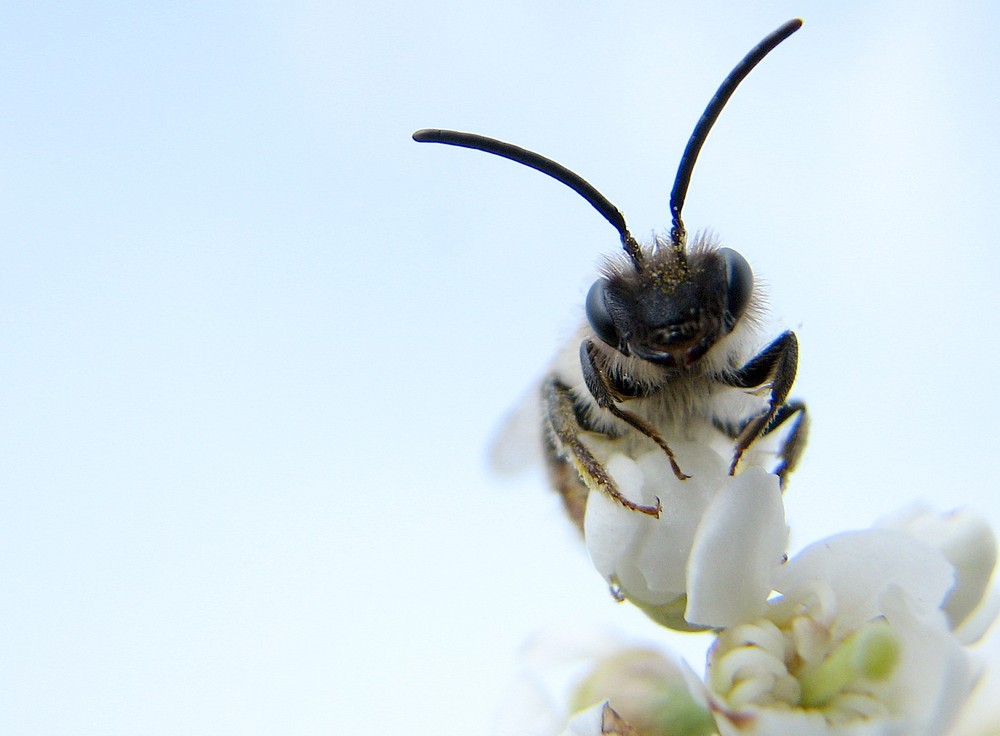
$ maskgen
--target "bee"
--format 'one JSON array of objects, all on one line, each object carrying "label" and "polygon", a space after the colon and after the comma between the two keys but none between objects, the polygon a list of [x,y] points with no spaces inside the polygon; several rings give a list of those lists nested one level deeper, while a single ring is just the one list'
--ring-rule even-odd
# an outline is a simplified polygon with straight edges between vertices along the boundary
[{"label": "bee", "polygon": [[[548,175],[579,193],[618,231],[624,252],[609,262],[586,296],[586,321],[576,339],[559,354],[541,388],[543,442],[550,476],[574,522],[581,528],[589,492],[602,492],[632,511],[658,517],[662,510],[659,500],[649,506],[625,497],[601,460],[618,451],[632,457],[658,447],[666,456],[677,480],[688,479],[668,440],[687,440],[707,426],[732,446],[728,472],[734,475],[745,452],[759,439],[784,425],[774,471],[783,482],[795,465],[805,442],[806,410],[802,402],[787,399],[797,371],[798,345],[795,333],[787,330],[754,355],[750,348],[760,324],[762,295],[746,258],[705,234],[697,234],[690,245],[681,214],[695,162],[711,129],[736,87],[769,52],[801,27],[802,21],[794,18],[766,37],[737,64],[712,97],[687,143],[676,174],[670,198],[672,224],[668,238],[655,235],[652,242],[640,245],[630,232],[620,210],[580,176],[555,161],[515,145],[476,134],[427,128],[413,133],[413,139],[474,149],[504,157]],[[731,395],[735,393],[761,397],[751,408]]]}]

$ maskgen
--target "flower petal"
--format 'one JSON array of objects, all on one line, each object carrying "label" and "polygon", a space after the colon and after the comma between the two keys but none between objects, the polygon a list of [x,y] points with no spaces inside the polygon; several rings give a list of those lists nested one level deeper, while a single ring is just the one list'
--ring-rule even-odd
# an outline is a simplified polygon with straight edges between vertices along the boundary
[{"label": "flower petal", "polygon": [[758,467],[752,467],[722,486],[705,513],[695,536],[687,568],[688,602],[685,617],[689,622],[714,627],[730,627],[756,618],[763,612],[767,598],[772,589],[771,581],[775,570],[782,562],[788,535],[778,478]]},{"label": "flower petal", "polygon": [[[989,586],[997,560],[997,544],[991,528],[984,518],[966,509],[957,509],[942,514],[923,507],[915,507],[881,522],[881,527],[905,530],[941,551],[955,569],[955,583],[947,598],[944,608],[952,628],[956,630],[974,615],[987,598]],[[971,626],[964,631],[963,640],[969,641],[969,636],[977,633],[980,637],[985,631],[983,617],[979,617],[978,626]],[[976,635],[971,641],[980,638]]]},{"label": "flower petal", "polygon": [[972,691],[979,673],[968,654],[950,632],[942,611],[922,609],[901,587],[891,586],[881,597],[880,607],[900,642],[902,655],[897,672],[888,685],[889,691],[884,695],[885,701],[893,703],[895,711],[906,715],[913,724],[908,734],[944,734],[957,717],[959,711]]},{"label": "flower petal", "polygon": [[682,482],[676,478],[664,453],[658,450],[642,456],[636,461],[620,454],[612,455],[605,465],[623,495],[636,502],[650,504],[660,499],[662,511],[659,519],[628,509],[603,493],[591,493],[588,499],[584,525],[586,543],[594,565],[606,579],[619,585],[627,596],[635,602],[658,606],[672,602],[685,592],[687,563],[695,533],[716,490],[716,478],[723,475],[724,460],[714,452],[695,446],[682,446],[685,452],[685,468],[695,476]]},{"label": "flower petal", "polygon": [[905,532],[887,529],[868,529],[837,534],[806,547],[775,574],[775,589],[787,596],[813,588],[826,599],[836,602],[837,611],[827,611],[830,621],[835,618],[838,631],[850,631],[880,614],[879,597],[890,584],[904,589],[917,606],[925,610],[934,610],[939,607],[953,584],[953,569],[941,552]]}]

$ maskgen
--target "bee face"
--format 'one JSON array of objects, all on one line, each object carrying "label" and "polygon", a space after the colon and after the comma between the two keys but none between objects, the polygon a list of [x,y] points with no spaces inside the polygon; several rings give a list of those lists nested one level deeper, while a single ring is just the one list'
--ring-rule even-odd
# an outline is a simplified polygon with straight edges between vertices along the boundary
[{"label": "bee face", "polygon": [[690,255],[680,249],[658,244],[651,257],[643,261],[643,267],[639,268],[630,263],[626,267],[612,270],[592,286],[586,299],[586,316],[591,327],[600,340],[627,356],[634,356],[664,367],[687,367],[697,362],[722,338],[732,331],[749,306],[753,288],[753,273],[747,261],[737,252],[728,248],[697,249]]}]

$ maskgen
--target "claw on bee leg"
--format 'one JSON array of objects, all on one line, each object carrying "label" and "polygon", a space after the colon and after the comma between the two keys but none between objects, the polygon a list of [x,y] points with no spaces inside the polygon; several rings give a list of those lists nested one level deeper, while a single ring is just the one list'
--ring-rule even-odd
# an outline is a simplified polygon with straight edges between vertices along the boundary
[{"label": "claw on bee leg", "polygon": [[630,510],[639,512],[653,517],[658,519],[662,510],[662,505],[659,498],[655,497],[655,505],[644,505],[633,502],[619,495],[616,499],[624,506]]},{"label": "claw on bee leg", "polygon": [[654,497],[654,505],[641,504],[631,500],[620,491],[616,483],[604,467],[595,461],[589,454],[578,447],[576,455],[580,477],[588,479],[588,484],[597,490],[604,492],[615,501],[627,509],[654,517],[658,519],[663,509],[659,497]]},{"label": "claw on bee leg", "polygon": [[736,468],[743,454],[742,450],[737,450],[734,454],[733,458],[730,465],[728,473],[731,476],[735,475]]}]

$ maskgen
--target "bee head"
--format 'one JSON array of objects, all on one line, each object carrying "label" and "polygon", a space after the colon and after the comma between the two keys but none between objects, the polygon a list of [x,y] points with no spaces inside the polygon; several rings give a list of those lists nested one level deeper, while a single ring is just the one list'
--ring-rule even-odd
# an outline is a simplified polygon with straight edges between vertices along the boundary
[{"label": "bee head", "polygon": [[722,338],[732,331],[749,306],[753,290],[753,273],[747,261],[735,250],[698,245],[690,255],[660,243],[641,270],[629,267],[611,270],[593,284],[586,299],[586,314],[590,326],[601,340],[622,353],[668,367],[688,366],[696,362]]}]

